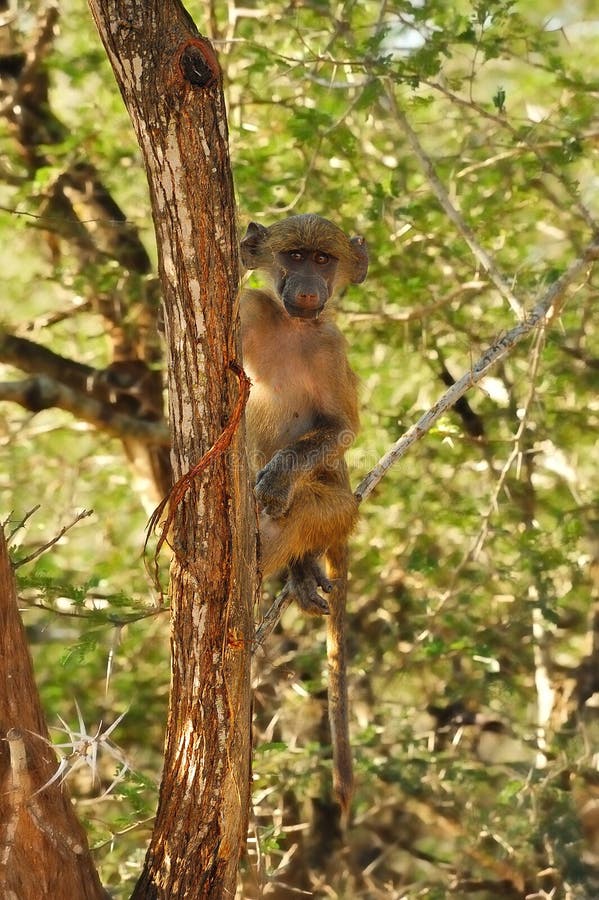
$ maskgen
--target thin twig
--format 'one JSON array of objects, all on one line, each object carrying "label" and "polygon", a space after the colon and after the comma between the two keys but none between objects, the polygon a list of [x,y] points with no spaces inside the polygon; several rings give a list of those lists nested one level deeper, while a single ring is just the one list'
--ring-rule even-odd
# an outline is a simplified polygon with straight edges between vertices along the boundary
[{"label": "thin twig", "polygon": [[[153,815],[137,821],[132,824],[127,826],[120,830],[113,832],[109,838],[102,842],[93,846],[93,852],[95,853],[107,846],[112,845],[115,839],[132,831],[145,826],[154,821],[157,816]],[[98,802],[98,797],[93,797],[89,799],[94,804]],[[78,800],[79,805],[82,800]]]},{"label": "thin twig", "polygon": [[429,184],[440,204],[496,287],[509,304],[514,313],[520,318],[524,316],[523,308],[490,256],[477,240],[475,234],[452,203],[444,186],[436,173],[432,162],[420,143],[405,114],[397,102],[395,94],[389,85],[387,91],[387,96],[395,118],[405,134],[407,139],[425,174]]},{"label": "thin twig", "polygon": [[[481,515],[479,528],[471,543],[452,573],[449,587],[443,593],[435,605],[431,606],[430,618],[436,617],[453,595],[465,568],[471,562],[477,560],[485,544],[489,531],[493,514],[498,511],[498,500],[512,467],[523,455],[523,440],[529,424],[529,414],[536,395],[537,376],[541,357],[542,339],[543,335],[539,331],[527,377],[530,387],[522,408],[522,414],[518,428],[514,436],[513,446],[506,461],[501,470],[486,510]],[[425,640],[430,633],[426,628],[419,636],[420,641]]]},{"label": "thin twig", "polygon": [[[68,618],[76,618],[96,621],[97,614],[102,612],[102,621],[116,628],[122,628],[127,625],[170,612],[168,606],[155,607],[138,613],[125,613],[121,614],[106,612],[98,609],[80,608],[59,609],[53,604],[33,600],[27,604],[32,608],[50,612],[57,616]],[[110,601],[110,597],[102,598]]]},{"label": "thin twig", "polygon": [[276,597],[268,610],[264,616],[255,634],[253,648],[254,652],[265,642],[272,632],[284,612],[292,602],[293,598],[287,583]]},{"label": "thin twig", "polygon": [[84,510],[78,513],[71,523],[63,527],[55,537],[39,547],[29,555],[16,561],[13,565],[15,569],[23,565],[32,561],[40,556],[59,541],[64,535],[68,531],[83,519],[93,515],[93,510]]},{"label": "thin twig", "polygon": [[544,768],[547,764],[547,733],[556,699],[556,692],[552,684],[550,674],[550,657],[547,645],[547,627],[540,604],[539,594],[535,586],[531,585],[529,592],[528,599],[534,603],[532,611],[532,634],[534,666],[534,676],[537,698],[537,720],[536,735],[537,753],[535,762],[536,768]]},{"label": "thin twig", "polygon": [[348,312],[344,314],[351,323],[357,322],[370,321],[389,323],[402,323],[422,320],[442,308],[449,305],[469,291],[480,292],[488,286],[488,281],[475,280],[463,284],[443,297],[435,299],[429,303],[391,313],[382,310],[369,312]]},{"label": "thin twig", "polygon": [[[597,221],[581,200],[578,194],[556,168],[549,164],[549,156],[541,154],[543,149],[550,149],[554,147],[563,147],[563,141],[548,141],[536,143],[523,138],[521,130],[513,125],[508,117],[491,112],[482,105],[470,99],[465,99],[439,82],[425,80],[423,83],[444,95],[452,104],[464,106],[479,117],[483,117],[509,132],[516,145],[513,149],[497,155],[496,160],[507,158],[512,154],[524,151],[532,153],[537,159],[543,170],[556,176],[567,192],[570,200],[571,207],[576,209],[589,228],[594,231],[597,227]],[[597,136],[597,130],[577,134],[578,139],[588,142],[593,142]],[[475,164],[462,170],[457,174],[458,178],[485,165],[492,164],[488,159],[481,164]]]},{"label": "thin twig", "polygon": [[[41,508],[41,504],[36,504],[32,509],[25,513],[23,517],[15,527],[11,531],[6,539],[7,546],[10,546],[12,539],[19,530],[24,527],[27,521]],[[2,527],[5,527],[9,519],[2,523]]]}]

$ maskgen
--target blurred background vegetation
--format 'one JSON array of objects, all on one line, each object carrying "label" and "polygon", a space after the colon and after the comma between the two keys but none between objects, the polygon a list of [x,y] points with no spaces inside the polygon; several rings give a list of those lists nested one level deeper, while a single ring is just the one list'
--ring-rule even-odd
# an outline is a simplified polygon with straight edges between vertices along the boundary
[{"label": "blurred background vegetation", "polygon": [[[350,619],[352,730],[358,778],[354,823],[341,850],[326,799],[330,759],[320,740],[325,714],[324,627],[290,609],[255,663],[254,813],[240,897],[264,895],[354,898],[530,897],[589,898],[599,894],[599,794],[597,710],[599,706],[598,279],[597,271],[572,294],[553,328],[526,341],[395,467],[366,502],[352,545]],[[599,214],[599,10],[594,0],[480,0],[227,2],[188,2],[186,7],[218,49],[225,76],[240,228],[251,218],[266,224],[289,213],[314,211],[367,238],[372,258],[368,280],[340,300],[340,320],[361,385],[363,431],[349,458],[353,483],[516,318],[443,210],[408,143],[396,107],[404,110],[449,197],[527,309],[589,243]],[[111,736],[128,768],[112,753],[101,754],[96,778],[83,766],[69,777],[106,887],[118,898],[128,897],[143,858],[157,796],[168,685],[168,613],[160,609],[142,560],[145,524],[168,479],[164,445],[124,431],[115,413],[159,431],[161,424],[161,353],[153,230],[142,159],[84,0],[63,0],[59,12],[44,2],[0,3],[0,250],[3,278],[0,331],[1,518],[8,522],[17,563],[58,534],[83,509],[93,509],[44,554],[17,567],[24,615],[49,724],[77,727],[76,703],[90,732],[124,715]],[[61,385],[80,397],[65,400],[54,406]]]}]

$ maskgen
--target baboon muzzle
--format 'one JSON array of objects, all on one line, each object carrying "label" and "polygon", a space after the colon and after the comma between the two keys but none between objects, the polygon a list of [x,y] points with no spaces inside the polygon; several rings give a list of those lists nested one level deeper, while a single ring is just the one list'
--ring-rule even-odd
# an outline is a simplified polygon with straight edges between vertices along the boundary
[{"label": "baboon muzzle", "polygon": [[314,318],[318,316],[327,302],[329,294],[326,282],[323,278],[299,276],[291,274],[286,280],[281,291],[281,296],[286,310],[291,316],[303,318]]}]

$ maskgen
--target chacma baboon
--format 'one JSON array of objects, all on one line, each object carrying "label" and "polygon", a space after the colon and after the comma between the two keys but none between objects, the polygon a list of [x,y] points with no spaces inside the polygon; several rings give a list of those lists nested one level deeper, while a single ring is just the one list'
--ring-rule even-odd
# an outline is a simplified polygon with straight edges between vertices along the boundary
[{"label": "chacma baboon", "polygon": [[[344,456],[359,427],[356,377],[348,364],[345,339],[334,323],[328,302],[347,285],[364,281],[369,261],[363,238],[349,238],[336,225],[318,215],[298,215],[267,227],[251,222],[241,243],[241,257],[246,268],[262,270],[269,279],[270,289],[245,289],[240,296],[244,366],[253,383],[246,412],[249,453],[259,511],[261,572],[264,576],[287,569],[289,590],[306,613],[328,614],[329,708],[334,758],[334,789],[343,813],[347,816],[352,790],[352,769],[349,743],[345,662],[345,601],[347,570],[347,539],[357,519],[357,502],[351,491]],[[321,556],[327,561],[326,575],[320,567]]]}]

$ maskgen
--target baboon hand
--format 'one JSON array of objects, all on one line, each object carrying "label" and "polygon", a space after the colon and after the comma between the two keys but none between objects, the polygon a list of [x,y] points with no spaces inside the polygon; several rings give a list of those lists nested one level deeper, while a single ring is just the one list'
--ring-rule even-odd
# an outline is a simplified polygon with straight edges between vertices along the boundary
[{"label": "baboon hand", "polygon": [[293,483],[293,474],[286,462],[284,454],[278,451],[264,468],[258,472],[254,492],[260,508],[268,515],[275,519],[283,517],[288,511],[291,503]]}]

